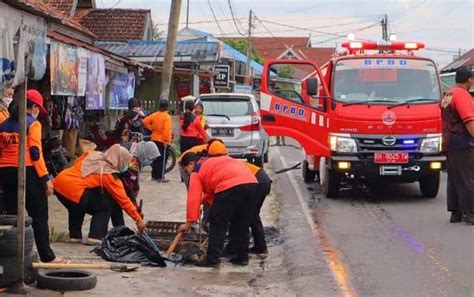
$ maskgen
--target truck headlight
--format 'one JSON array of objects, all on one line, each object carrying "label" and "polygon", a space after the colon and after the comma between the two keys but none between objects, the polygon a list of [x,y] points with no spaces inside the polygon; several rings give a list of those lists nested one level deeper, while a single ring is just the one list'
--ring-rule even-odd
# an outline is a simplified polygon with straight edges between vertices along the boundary
[{"label": "truck headlight", "polygon": [[427,138],[423,139],[421,143],[420,150],[423,153],[437,153],[441,152],[442,140],[442,136],[440,135],[428,135]]},{"label": "truck headlight", "polygon": [[329,140],[330,147],[331,151],[333,151],[341,153],[352,153],[357,152],[357,145],[354,139],[350,138],[350,136],[349,135],[345,136],[337,135],[330,135]]}]

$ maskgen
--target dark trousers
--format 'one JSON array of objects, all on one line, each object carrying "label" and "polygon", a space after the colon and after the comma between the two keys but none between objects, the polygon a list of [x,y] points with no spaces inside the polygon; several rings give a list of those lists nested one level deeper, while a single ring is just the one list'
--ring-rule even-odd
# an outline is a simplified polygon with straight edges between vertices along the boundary
[{"label": "dark trousers", "polygon": [[[251,198],[256,200],[256,205],[254,211],[251,216],[250,227],[254,242],[254,248],[258,250],[266,250],[267,248],[264,230],[260,215],[261,208],[268,194],[270,193],[272,181],[264,170],[260,170],[256,175],[258,182],[256,195]],[[227,249],[229,253],[234,254],[235,250],[234,243],[237,239],[231,236]],[[232,221],[229,227],[229,233],[234,235],[233,229],[235,228],[236,222]]]},{"label": "dark trousers", "polygon": [[113,212],[117,217],[117,213],[121,213],[121,210],[117,203],[112,199],[108,193],[102,193],[100,189],[89,189],[84,192],[78,205],[56,192],[57,199],[68,209],[69,219],[68,217],[70,238],[78,239],[82,239],[82,227],[84,219],[86,213],[92,216],[88,238],[101,239],[107,234],[109,220]]},{"label": "dark trousers", "polygon": [[448,152],[448,159],[447,163],[448,175],[447,196],[448,206],[448,211],[474,215],[474,148],[468,148],[466,149],[452,150]]},{"label": "dark trousers", "polygon": [[214,201],[209,213],[209,240],[207,254],[207,260],[214,263],[219,263],[222,252],[226,234],[230,222],[234,220],[235,224],[230,236],[235,239],[235,253],[238,260],[248,260],[249,231],[250,220],[256,204],[254,199],[257,189],[257,184],[246,184],[233,187],[228,190],[216,194]]},{"label": "dark trousers", "polygon": [[[45,189],[45,184],[39,178],[34,168],[30,166],[26,168],[26,195],[25,207],[29,215],[32,219],[32,225],[34,232],[35,241],[38,252],[42,262],[49,262],[55,259],[56,257],[50,246],[49,239],[48,214],[48,198]],[[7,214],[13,215],[17,215],[17,193],[18,189],[17,180],[17,167],[5,167],[0,169],[0,182],[3,187],[5,204],[5,210]]]},{"label": "dark trousers", "polygon": [[191,148],[200,144],[200,142],[199,138],[194,137],[190,137],[180,136],[180,149],[181,153],[183,153]]},{"label": "dark trousers", "polygon": [[154,141],[158,148],[160,153],[160,156],[153,161],[152,166],[152,179],[164,179],[165,177],[166,161],[168,157],[168,149],[165,143],[159,142]]}]

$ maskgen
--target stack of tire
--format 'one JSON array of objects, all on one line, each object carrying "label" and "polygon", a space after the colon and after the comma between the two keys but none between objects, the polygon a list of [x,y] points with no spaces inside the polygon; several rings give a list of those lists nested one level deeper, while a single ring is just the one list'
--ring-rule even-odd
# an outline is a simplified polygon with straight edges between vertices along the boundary
[{"label": "stack of tire", "polygon": [[[16,264],[17,234],[17,217],[14,215],[0,215],[0,287],[8,287],[15,283],[16,283],[18,274]],[[25,283],[28,284],[35,282],[36,278],[36,273],[32,266],[32,262],[38,262],[38,256],[36,252],[33,252],[34,239],[33,230],[31,225],[32,219],[28,216],[25,220],[25,240],[24,244],[25,260],[24,267]]]}]

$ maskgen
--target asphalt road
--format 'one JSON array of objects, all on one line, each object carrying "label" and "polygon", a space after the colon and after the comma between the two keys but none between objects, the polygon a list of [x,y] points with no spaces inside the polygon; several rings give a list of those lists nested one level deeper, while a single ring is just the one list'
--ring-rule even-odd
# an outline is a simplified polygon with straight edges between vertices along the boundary
[{"label": "asphalt road", "polygon": [[[287,173],[279,174],[277,184],[281,209],[280,221],[286,258],[285,264],[288,270],[296,275],[289,278],[296,295],[308,296],[474,296],[474,226],[449,223],[449,214],[446,210],[446,176],[443,176],[443,185],[437,198],[433,199],[422,198],[418,189],[418,184],[384,185],[384,192],[377,202],[370,202],[369,194],[349,189],[343,190],[337,199],[327,199],[321,194],[319,183],[305,184],[302,179],[300,170],[294,170]],[[271,147],[273,169],[289,167],[300,161],[300,151],[293,147]]]}]

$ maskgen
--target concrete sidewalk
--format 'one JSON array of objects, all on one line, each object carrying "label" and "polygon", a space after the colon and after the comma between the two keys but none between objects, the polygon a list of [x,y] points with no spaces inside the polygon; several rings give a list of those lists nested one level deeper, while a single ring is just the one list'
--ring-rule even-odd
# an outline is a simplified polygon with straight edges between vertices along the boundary
[{"label": "concrete sidewalk", "polygon": [[[103,270],[96,271],[98,279],[97,287],[91,291],[61,293],[38,289],[30,286],[30,296],[173,296],[292,296],[291,292],[284,281],[286,277],[282,268],[282,250],[280,245],[269,242],[269,253],[266,257],[252,255],[248,266],[244,267],[235,266],[224,260],[220,267],[212,269],[189,266],[181,266],[162,268],[141,267],[138,272],[128,273],[122,273]],[[164,184],[155,182],[150,179],[150,173],[147,169],[142,175],[140,198],[144,200],[144,209],[145,219],[156,221],[185,221],[186,188],[180,181],[178,170],[176,169],[166,176],[171,182]],[[58,256],[71,260],[76,263],[104,262],[101,258],[90,252],[92,248],[79,244],[53,243],[53,248]],[[50,226],[53,230],[52,238],[63,238],[67,230],[67,214],[66,210],[55,197],[51,197],[49,202],[50,212]],[[279,207],[274,193],[266,199],[262,211],[263,225],[276,227],[279,213]],[[88,216],[83,228],[83,235],[87,236],[90,219]],[[126,224],[133,229],[135,224],[126,216]],[[267,169],[271,169],[269,164]]]}]

